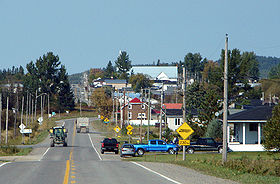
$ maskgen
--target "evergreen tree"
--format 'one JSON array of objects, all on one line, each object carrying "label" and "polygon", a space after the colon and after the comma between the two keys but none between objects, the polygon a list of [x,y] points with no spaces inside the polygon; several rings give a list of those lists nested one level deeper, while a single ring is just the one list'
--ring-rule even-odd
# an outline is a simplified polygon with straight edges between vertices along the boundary
[{"label": "evergreen tree", "polygon": [[210,121],[207,127],[207,129],[205,135],[207,137],[211,137],[217,140],[218,138],[218,140],[222,140],[223,134],[222,126],[222,122],[217,119],[212,119],[214,120]]},{"label": "evergreen tree", "polygon": [[121,51],[121,52],[116,61],[115,62],[116,66],[118,70],[119,76],[120,74],[120,79],[125,79],[127,80],[128,78],[129,73],[128,75],[128,73],[131,68],[132,68],[131,61],[129,58],[129,56],[126,51]]},{"label": "evergreen tree", "polygon": [[275,149],[278,151],[280,151],[280,104],[279,104],[273,108],[272,118],[266,122],[265,126],[263,128],[263,138],[264,138],[263,142],[263,146],[268,150]]}]

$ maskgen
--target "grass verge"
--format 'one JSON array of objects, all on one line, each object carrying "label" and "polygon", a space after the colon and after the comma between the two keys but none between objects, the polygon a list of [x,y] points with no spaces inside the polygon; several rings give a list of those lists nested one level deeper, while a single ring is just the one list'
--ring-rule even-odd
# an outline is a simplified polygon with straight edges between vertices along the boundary
[{"label": "grass verge", "polygon": [[215,176],[221,178],[228,179],[242,183],[280,183],[280,179],[279,175],[280,169],[280,165],[279,161],[277,161],[280,157],[280,153],[272,154],[265,152],[234,152],[228,154],[228,160],[227,165],[223,166],[221,161],[223,155],[210,153],[211,154],[187,154],[185,162],[182,159],[182,155],[178,155],[154,154],[150,155],[146,154],[142,157],[127,158],[126,161],[134,161],[159,162],[175,164],[190,168],[203,173],[209,175]]},{"label": "grass verge", "polygon": [[9,146],[1,146],[0,149],[0,156],[21,156],[29,154],[32,150],[32,148],[16,148],[18,147],[7,145]]}]

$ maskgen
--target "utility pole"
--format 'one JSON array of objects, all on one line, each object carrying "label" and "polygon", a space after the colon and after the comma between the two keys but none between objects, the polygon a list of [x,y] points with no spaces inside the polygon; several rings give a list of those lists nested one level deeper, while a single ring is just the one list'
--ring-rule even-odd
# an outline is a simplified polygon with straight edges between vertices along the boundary
[{"label": "utility pole", "polygon": [[41,94],[41,116],[43,119],[43,96]]},{"label": "utility pole", "polygon": [[9,97],[7,97],[7,104],[6,117],[6,144],[8,144],[8,109],[9,101]]},{"label": "utility pole", "polygon": [[[184,65],[183,66],[183,123],[187,122],[186,121],[186,100],[185,102],[186,98],[185,96],[186,94],[186,69]],[[183,160],[187,159],[186,158],[186,146],[183,146]]]},{"label": "utility pole", "polygon": [[159,139],[162,139],[162,116],[163,112],[162,114],[163,99],[163,90],[164,84],[162,83],[161,98],[160,114],[160,132]]},{"label": "utility pole", "polygon": [[[24,96],[23,94],[22,101],[22,105],[21,118],[21,124],[23,124],[23,118],[24,104]],[[22,132],[22,144],[24,144],[24,135]],[[37,92],[36,91],[36,93],[37,93]],[[35,107],[36,107],[36,106],[35,105]]]},{"label": "utility pole", "polygon": [[112,87],[112,95],[113,109],[113,117],[114,121],[116,121],[115,118],[114,114],[115,116],[115,106],[114,93],[114,89]]},{"label": "utility pole", "polygon": [[227,161],[227,119],[228,105],[227,100],[228,102],[228,34],[226,34],[225,45],[225,54],[224,71],[224,96],[223,113],[223,147],[222,162],[224,165]]},{"label": "utility pole", "polygon": [[[27,94],[26,107],[26,116],[25,114],[26,118],[26,126],[28,126],[28,104],[29,100],[28,93]],[[30,127],[29,126],[29,128],[30,128]]]},{"label": "utility pole", "polygon": [[[35,120],[36,120],[37,120],[37,116],[36,112],[37,108],[36,110],[37,106],[37,91],[36,89],[35,98],[35,111],[34,109],[35,116],[34,114]],[[36,121],[35,121],[35,122],[36,122]]]},{"label": "utility pole", "polygon": [[50,106],[49,93],[48,94],[48,118],[50,117],[49,113],[50,115]]},{"label": "utility pole", "polygon": [[0,145],[2,142],[1,143],[1,138],[2,126],[1,128],[2,120],[2,93],[0,93]]},{"label": "utility pole", "polygon": [[32,118],[32,126],[34,123],[34,108],[33,110],[34,103],[34,99],[32,99],[32,111],[31,109],[32,113],[31,118],[32,116],[31,120]]},{"label": "utility pole", "polygon": [[18,92],[17,94],[17,98],[15,110],[15,114],[14,127],[14,139],[16,137],[16,133],[17,123],[17,119],[18,105]]},{"label": "utility pole", "polygon": [[151,113],[150,100],[151,88],[149,88],[148,101],[148,124],[147,137],[147,141],[149,141],[150,127]]},{"label": "utility pole", "polygon": [[82,113],[81,110],[82,112],[81,107],[81,88],[80,90],[80,117],[82,117]]}]

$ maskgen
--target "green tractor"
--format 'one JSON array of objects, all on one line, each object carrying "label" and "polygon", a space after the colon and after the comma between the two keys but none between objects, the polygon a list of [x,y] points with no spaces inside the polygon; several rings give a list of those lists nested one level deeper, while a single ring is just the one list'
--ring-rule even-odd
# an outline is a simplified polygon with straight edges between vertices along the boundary
[{"label": "green tractor", "polygon": [[49,130],[50,134],[50,140],[51,138],[50,146],[53,147],[56,145],[54,144],[63,144],[64,147],[67,147],[67,129],[66,129],[62,126],[56,126],[58,127],[54,127]]}]

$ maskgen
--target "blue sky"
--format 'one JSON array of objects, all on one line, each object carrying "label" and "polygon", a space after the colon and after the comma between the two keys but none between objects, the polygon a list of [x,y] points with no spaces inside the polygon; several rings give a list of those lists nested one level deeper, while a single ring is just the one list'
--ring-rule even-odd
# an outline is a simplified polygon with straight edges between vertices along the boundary
[{"label": "blue sky", "polygon": [[254,51],[258,55],[280,57],[280,0],[274,0],[210,0],[119,0],[49,0],[45,1],[35,0],[0,0],[0,69],[21,65],[25,67],[28,62],[33,61],[47,52],[51,51],[60,56],[60,60],[66,67],[69,74],[81,72],[91,68],[105,67],[109,60],[115,61],[120,50],[126,50],[133,64],[145,64],[155,62],[159,59],[163,62],[176,62],[183,59],[188,52],[200,52],[202,56],[213,60],[217,60],[224,45],[225,34],[229,33],[229,49],[238,48],[242,51]]}]

